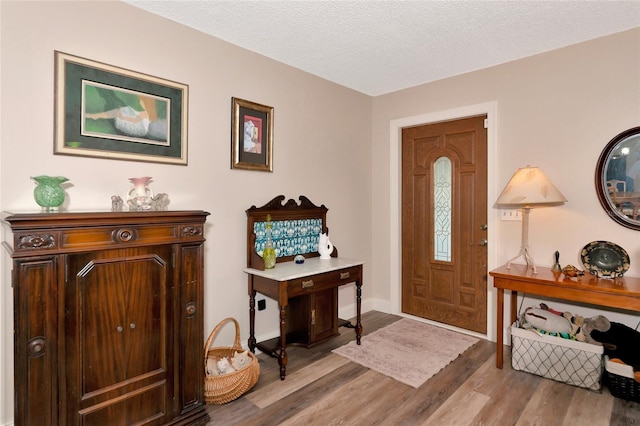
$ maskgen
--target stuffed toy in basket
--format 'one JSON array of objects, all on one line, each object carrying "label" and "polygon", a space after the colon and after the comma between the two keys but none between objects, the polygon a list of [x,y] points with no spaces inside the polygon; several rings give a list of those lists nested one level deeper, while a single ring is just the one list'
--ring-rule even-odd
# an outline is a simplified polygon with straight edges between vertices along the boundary
[{"label": "stuffed toy in basket", "polygon": [[[260,373],[259,362],[253,353],[243,350],[240,341],[239,323],[233,318],[226,318],[213,329],[207,340],[204,348],[205,354],[204,360],[205,364],[204,395],[206,404],[225,404],[238,398],[249,390],[257,383]],[[218,347],[210,348],[212,342],[223,326],[232,321],[235,325],[235,339],[233,347]]]}]

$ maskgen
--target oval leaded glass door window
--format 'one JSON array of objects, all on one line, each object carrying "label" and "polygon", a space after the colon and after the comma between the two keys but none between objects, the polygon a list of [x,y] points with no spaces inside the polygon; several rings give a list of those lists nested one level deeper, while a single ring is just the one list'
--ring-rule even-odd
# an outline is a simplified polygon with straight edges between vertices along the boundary
[{"label": "oval leaded glass door window", "polygon": [[434,193],[434,256],[435,260],[444,261],[451,261],[451,213],[452,199],[451,201],[452,177],[451,160],[446,157],[439,157],[434,164]]}]

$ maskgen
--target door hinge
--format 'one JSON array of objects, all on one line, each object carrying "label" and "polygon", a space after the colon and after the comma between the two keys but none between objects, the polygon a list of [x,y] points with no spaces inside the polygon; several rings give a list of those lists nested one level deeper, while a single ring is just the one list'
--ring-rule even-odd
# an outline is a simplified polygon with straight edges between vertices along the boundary
[{"label": "door hinge", "polygon": [[484,128],[487,129],[488,129],[489,125],[488,124],[488,119],[484,119]]}]

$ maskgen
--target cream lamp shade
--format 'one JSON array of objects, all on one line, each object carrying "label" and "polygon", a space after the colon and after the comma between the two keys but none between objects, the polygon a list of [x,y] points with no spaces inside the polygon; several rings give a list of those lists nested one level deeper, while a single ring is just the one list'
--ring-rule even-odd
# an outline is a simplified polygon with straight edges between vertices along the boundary
[{"label": "cream lamp shade", "polygon": [[508,183],[496,201],[496,206],[503,208],[517,208],[561,205],[567,201],[563,194],[557,189],[538,167],[526,166],[517,170],[513,175]]},{"label": "cream lamp shade", "polygon": [[496,207],[501,208],[522,208],[522,233],[521,248],[519,254],[507,262],[507,269],[510,269],[512,262],[520,257],[524,257],[527,267],[531,267],[534,274],[536,274],[537,270],[533,259],[529,252],[528,239],[529,213],[531,208],[550,206],[558,206],[568,201],[564,196],[551,182],[538,167],[527,166],[516,171],[496,201]]}]

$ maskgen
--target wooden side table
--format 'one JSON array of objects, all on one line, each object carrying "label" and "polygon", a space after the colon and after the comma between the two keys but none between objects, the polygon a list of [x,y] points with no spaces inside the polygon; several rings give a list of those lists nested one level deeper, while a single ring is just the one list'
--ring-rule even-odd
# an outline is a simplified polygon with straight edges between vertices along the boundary
[{"label": "wooden side table", "polygon": [[532,270],[524,265],[512,265],[510,271],[506,265],[489,272],[494,279],[494,285],[497,289],[497,341],[496,368],[503,368],[504,298],[504,290],[511,290],[511,302],[510,323],[515,322],[517,315],[517,296],[518,292],[533,294],[569,301],[586,303],[598,306],[622,309],[636,312],[640,312],[640,278],[630,277],[625,277],[613,279],[603,279],[588,273],[581,277],[575,278],[567,278],[562,273],[552,272],[550,268],[537,267],[538,274],[533,274]]},{"label": "wooden side table", "polygon": [[[338,321],[337,312],[337,287],[355,282],[356,288],[356,309],[357,313],[355,326],[356,342],[360,344],[362,330],[361,315],[362,261],[342,258],[321,259],[317,257],[307,259],[303,265],[290,262],[278,263],[274,269],[262,270],[251,268],[244,269],[248,276],[250,327],[249,347],[253,353],[256,347],[267,354],[278,358],[281,379],[284,380],[286,373],[287,357],[286,348],[289,326],[288,307],[293,299],[309,296],[325,295],[335,292],[335,297],[330,297],[330,309],[316,313],[314,307],[308,308],[310,326],[304,331],[309,334],[302,343],[308,345],[313,344],[337,334]],[[258,292],[278,301],[280,316],[280,337],[264,342],[256,342],[255,333],[255,297]],[[298,314],[294,314],[298,319],[308,310],[300,304],[296,304]],[[316,324],[322,324],[319,330]]]}]

